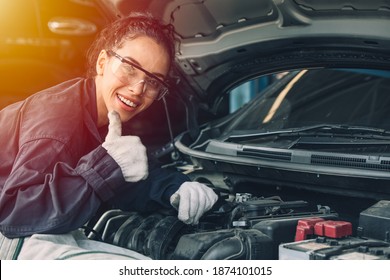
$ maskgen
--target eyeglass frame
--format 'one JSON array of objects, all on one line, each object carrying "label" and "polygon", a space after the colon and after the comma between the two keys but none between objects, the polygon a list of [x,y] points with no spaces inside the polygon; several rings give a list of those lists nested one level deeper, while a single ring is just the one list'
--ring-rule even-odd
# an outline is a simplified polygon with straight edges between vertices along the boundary
[{"label": "eyeglass frame", "polygon": [[156,100],[161,100],[165,95],[169,93],[169,85],[161,79],[155,75],[144,69],[140,66],[124,58],[115,52],[111,50],[106,50],[106,51],[109,55],[114,57],[118,59],[121,63],[125,63],[139,70],[151,78],[153,78],[154,79],[165,87],[165,91],[164,89],[162,94],[160,89],[160,91],[155,99]]}]

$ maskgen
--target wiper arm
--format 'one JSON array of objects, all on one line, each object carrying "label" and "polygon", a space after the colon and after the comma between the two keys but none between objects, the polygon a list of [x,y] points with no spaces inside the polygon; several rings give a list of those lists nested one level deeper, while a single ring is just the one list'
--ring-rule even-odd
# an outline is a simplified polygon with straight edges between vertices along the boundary
[{"label": "wiper arm", "polygon": [[384,129],[378,128],[359,126],[353,126],[330,124],[317,124],[319,125],[308,126],[278,130],[270,131],[240,131],[236,130],[233,134],[228,135],[224,140],[230,140],[234,139],[237,140],[241,139],[246,140],[262,137],[277,135],[279,136],[283,135],[290,136],[299,136],[303,134],[307,135],[307,132],[319,132],[317,131],[329,133],[333,135],[338,134],[345,136],[346,135],[350,135],[356,137],[368,138],[373,139],[382,139],[386,140],[390,139],[390,131]]}]

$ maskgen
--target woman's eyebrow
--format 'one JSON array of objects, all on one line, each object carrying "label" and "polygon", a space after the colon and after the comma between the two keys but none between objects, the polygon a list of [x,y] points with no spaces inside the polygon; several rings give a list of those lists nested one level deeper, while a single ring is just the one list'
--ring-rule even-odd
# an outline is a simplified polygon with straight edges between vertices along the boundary
[{"label": "woman's eyebrow", "polygon": [[142,67],[142,66],[138,61],[131,57],[127,56],[124,57],[124,58],[129,61],[143,69],[149,73],[150,73],[156,76],[162,80],[166,79],[165,78],[165,76],[160,73],[156,72],[153,73],[148,71]]}]

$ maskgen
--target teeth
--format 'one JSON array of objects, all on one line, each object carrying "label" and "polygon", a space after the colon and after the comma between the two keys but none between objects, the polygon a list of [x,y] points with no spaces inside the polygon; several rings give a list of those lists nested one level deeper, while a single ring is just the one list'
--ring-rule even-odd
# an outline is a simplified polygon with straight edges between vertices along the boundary
[{"label": "teeth", "polygon": [[136,108],[137,106],[136,104],[129,100],[118,94],[119,95],[117,95],[120,100],[127,105],[133,108]]}]

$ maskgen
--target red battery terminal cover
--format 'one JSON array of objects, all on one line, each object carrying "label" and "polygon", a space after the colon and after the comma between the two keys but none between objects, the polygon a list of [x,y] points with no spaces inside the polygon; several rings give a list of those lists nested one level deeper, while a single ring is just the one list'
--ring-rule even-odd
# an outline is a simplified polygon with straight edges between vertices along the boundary
[{"label": "red battery terminal cover", "polygon": [[323,221],[319,222],[314,225],[314,234],[316,235],[328,237],[333,238],[340,238],[352,235],[352,224],[349,222],[344,221],[340,221],[326,220],[328,221]]},{"label": "red battery terminal cover", "polygon": [[322,218],[316,217],[312,217],[314,218],[308,218],[299,220],[296,228],[295,241],[302,241],[307,239],[309,235],[313,235],[314,233],[314,227],[317,223],[322,222],[325,220]]}]

